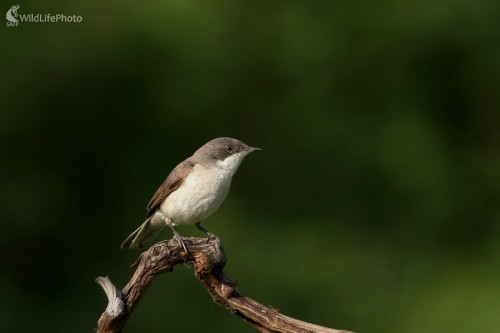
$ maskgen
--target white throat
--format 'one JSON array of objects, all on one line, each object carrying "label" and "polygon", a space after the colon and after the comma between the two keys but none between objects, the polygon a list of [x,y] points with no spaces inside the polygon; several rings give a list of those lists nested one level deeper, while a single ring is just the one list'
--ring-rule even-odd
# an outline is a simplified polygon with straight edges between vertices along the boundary
[{"label": "white throat", "polygon": [[243,153],[239,153],[232,155],[221,161],[222,160],[217,160],[215,164],[217,168],[218,168],[222,171],[221,174],[225,174],[223,175],[231,177],[234,175],[245,156],[247,154]]}]

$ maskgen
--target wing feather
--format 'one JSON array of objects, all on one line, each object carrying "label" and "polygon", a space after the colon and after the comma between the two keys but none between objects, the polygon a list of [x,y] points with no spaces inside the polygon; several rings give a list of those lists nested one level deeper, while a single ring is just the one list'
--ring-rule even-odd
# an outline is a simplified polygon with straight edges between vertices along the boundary
[{"label": "wing feather", "polygon": [[164,200],[182,184],[184,180],[191,171],[194,166],[194,164],[190,159],[186,159],[174,168],[167,178],[157,190],[151,199],[147,207],[148,212],[147,214],[147,218],[151,216],[161,205]]}]

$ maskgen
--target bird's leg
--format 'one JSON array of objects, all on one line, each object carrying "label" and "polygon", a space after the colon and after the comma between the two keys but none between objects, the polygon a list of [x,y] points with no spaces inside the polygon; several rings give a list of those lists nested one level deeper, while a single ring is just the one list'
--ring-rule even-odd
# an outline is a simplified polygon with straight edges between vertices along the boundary
[{"label": "bird's leg", "polygon": [[182,236],[175,230],[172,224],[170,219],[166,218],[165,221],[167,227],[172,230],[172,231],[174,235],[174,239],[176,240],[186,253],[188,252]]},{"label": "bird's leg", "polygon": [[201,225],[201,221],[195,224],[197,228],[203,232],[211,238],[216,236],[215,235],[211,233],[205,228]]}]

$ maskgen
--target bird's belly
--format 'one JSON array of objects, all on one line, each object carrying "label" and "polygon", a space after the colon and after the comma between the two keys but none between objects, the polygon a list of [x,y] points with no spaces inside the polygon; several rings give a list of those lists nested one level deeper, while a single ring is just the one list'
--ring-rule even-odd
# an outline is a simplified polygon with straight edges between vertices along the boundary
[{"label": "bird's belly", "polygon": [[171,219],[174,225],[185,224],[194,224],[203,220],[210,216],[218,208],[225,198],[229,190],[231,177],[225,177],[217,173],[205,173],[197,173],[197,176],[192,175],[188,176],[180,187],[169,195],[160,208],[162,213],[167,217]]}]

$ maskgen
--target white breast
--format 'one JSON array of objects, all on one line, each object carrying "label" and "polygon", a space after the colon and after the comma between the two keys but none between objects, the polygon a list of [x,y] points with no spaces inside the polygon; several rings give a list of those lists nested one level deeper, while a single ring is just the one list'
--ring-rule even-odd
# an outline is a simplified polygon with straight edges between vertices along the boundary
[{"label": "white breast", "polygon": [[230,188],[231,180],[241,161],[233,158],[232,156],[223,161],[217,161],[214,166],[207,168],[197,163],[178,189],[170,194],[161,206],[161,211],[163,215],[171,219],[174,225],[185,224],[194,224],[205,219],[213,213],[218,208],[225,198]]}]

